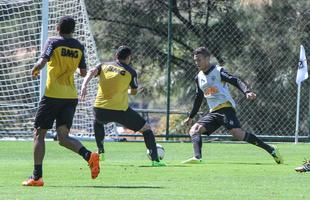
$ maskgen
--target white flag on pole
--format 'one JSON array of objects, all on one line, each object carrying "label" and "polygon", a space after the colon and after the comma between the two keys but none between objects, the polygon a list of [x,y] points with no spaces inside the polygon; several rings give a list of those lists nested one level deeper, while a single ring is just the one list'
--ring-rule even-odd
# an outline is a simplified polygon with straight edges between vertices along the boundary
[{"label": "white flag on pole", "polygon": [[305,52],[305,50],[302,44],[300,47],[300,56],[298,64],[298,68],[296,80],[296,83],[299,84],[303,81],[307,79],[308,77],[308,73],[307,62]]}]

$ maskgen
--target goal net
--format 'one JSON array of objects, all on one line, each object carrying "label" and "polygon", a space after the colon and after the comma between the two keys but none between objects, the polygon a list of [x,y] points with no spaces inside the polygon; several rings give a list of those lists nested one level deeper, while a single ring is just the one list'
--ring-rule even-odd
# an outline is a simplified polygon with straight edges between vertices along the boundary
[{"label": "goal net", "polygon": [[[99,63],[94,40],[90,30],[87,12],[84,4],[84,0],[17,0],[0,0],[0,66],[0,138],[7,137],[31,137],[32,135],[34,118],[40,98],[40,79],[33,79],[31,76],[31,69],[40,55],[42,43],[41,41],[44,16],[45,15],[47,20],[46,27],[47,30],[46,37],[57,36],[56,25],[61,16],[68,15],[73,16],[76,21],[76,27],[74,37],[81,41],[85,45],[86,61],[89,70]],[[89,92],[87,100],[79,103],[74,120],[71,132],[74,134],[88,134],[92,133],[92,123],[93,119],[92,112],[92,104],[95,96],[97,85],[97,80],[92,80],[89,86]],[[79,91],[82,81],[82,77],[76,77],[76,85]],[[46,1],[48,6],[48,14],[43,9],[44,1]]]}]

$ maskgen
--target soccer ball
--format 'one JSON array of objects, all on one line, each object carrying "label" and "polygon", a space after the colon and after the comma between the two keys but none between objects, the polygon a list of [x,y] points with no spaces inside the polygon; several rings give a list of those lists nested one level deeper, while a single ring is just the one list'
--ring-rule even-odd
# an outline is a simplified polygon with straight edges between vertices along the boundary
[{"label": "soccer ball", "polygon": [[[163,160],[163,159],[165,155],[165,149],[160,144],[156,144],[158,155],[159,159],[162,160]],[[150,150],[148,148],[147,151],[147,157],[151,160]]]}]

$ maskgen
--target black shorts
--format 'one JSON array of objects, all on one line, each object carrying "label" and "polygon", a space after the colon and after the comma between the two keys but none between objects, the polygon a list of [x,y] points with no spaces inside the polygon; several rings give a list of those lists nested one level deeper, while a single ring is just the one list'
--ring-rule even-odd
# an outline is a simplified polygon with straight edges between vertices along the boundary
[{"label": "black shorts", "polygon": [[230,107],[226,108],[223,108],[209,113],[198,120],[197,123],[205,127],[207,131],[206,134],[210,135],[222,125],[229,130],[233,128],[241,128],[240,122],[239,121],[236,115],[234,108]]},{"label": "black shorts", "polygon": [[56,128],[62,125],[66,125],[68,129],[70,129],[72,125],[73,119],[75,113],[76,107],[78,103],[78,99],[64,99],[52,98],[44,96],[43,96],[39,104],[39,106],[38,110],[36,114],[34,126],[36,128],[47,129],[51,129],[53,126],[54,121],[56,120]]},{"label": "black shorts", "polygon": [[105,124],[111,122],[115,122],[120,124],[126,127],[127,128],[132,130],[136,132],[142,129],[146,122],[146,120],[142,117],[135,111],[130,108],[130,107],[125,111],[112,110],[99,108],[93,107],[94,112],[94,116],[97,123]]}]

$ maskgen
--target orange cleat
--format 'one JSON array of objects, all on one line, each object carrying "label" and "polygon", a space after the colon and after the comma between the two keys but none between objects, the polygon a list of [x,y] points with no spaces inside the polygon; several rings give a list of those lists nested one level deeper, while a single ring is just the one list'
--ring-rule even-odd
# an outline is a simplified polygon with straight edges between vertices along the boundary
[{"label": "orange cleat", "polygon": [[100,172],[99,159],[100,161],[99,156],[99,154],[95,152],[93,152],[92,154],[91,152],[90,160],[89,158],[88,164],[91,170],[91,175],[92,179],[96,179],[98,175]]},{"label": "orange cleat", "polygon": [[22,182],[22,185],[25,186],[44,186],[44,183],[42,178],[40,178],[37,180],[35,180],[32,176],[30,177],[25,181]]}]

